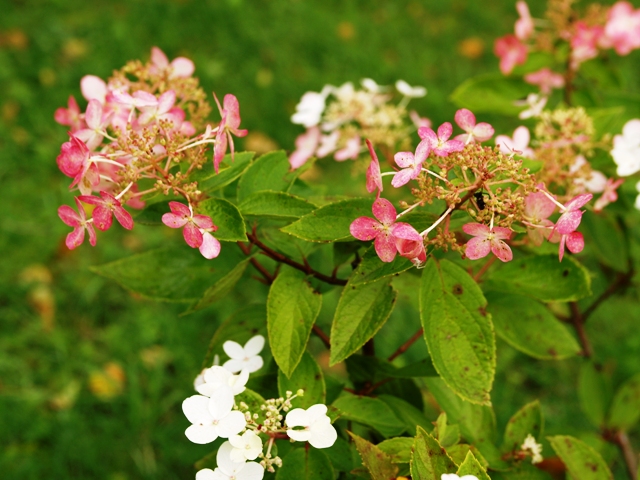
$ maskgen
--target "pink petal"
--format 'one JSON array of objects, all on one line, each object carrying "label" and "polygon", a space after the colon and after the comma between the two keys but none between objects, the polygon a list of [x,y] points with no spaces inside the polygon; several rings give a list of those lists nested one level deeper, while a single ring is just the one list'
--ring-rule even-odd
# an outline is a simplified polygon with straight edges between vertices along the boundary
[{"label": "pink petal", "polygon": [[394,156],[394,160],[399,167],[402,168],[412,167],[414,164],[414,154],[411,152],[397,152]]},{"label": "pink petal", "polygon": [[188,222],[184,227],[183,232],[183,236],[186,242],[189,246],[193,248],[197,248],[201,246],[203,242],[203,235],[199,229],[192,223]]},{"label": "pink petal", "polygon": [[220,129],[216,137],[216,141],[214,147],[214,169],[216,173],[218,173],[220,164],[226,152],[228,142],[227,137],[224,133],[224,129]]},{"label": "pink petal", "polygon": [[105,203],[104,199],[95,196],[89,195],[82,195],[77,197],[81,202],[94,205],[104,205]]},{"label": "pink petal", "polygon": [[83,243],[85,231],[83,227],[78,226],[71,232],[67,236],[65,242],[66,246],[71,250],[76,248]]},{"label": "pink petal", "polygon": [[95,246],[97,241],[96,235],[92,224],[86,224],[85,227],[89,235],[89,241],[91,246]]},{"label": "pink petal", "polygon": [[116,206],[113,212],[115,216],[118,221],[125,229],[130,230],[133,228],[134,223],[131,215],[121,206]]},{"label": "pink petal", "polygon": [[377,237],[380,232],[379,228],[380,224],[375,220],[369,217],[359,217],[352,222],[350,226],[350,232],[352,236],[359,240],[366,241],[372,240]]},{"label": "pink petal", "polygon": [[67,225],[73,227],[77,227],[81,225],[81,219],[77,212],[67,205],[63,205],[59,207],[58,212],[59,218]]},{"label": "pink petal", "polygon": [[422,140],[418,145],[415,152],[415,159],[414,161],[416,165],[421,165],[428,157],[431,150],[431,147],[428,141]]},{"label": "pink petal", "polygon": [[559,261],[561,262],[563,258],[564,254],[566,240],[567,236],[566,235],[562,235],[559,244]]},{"label": "pink petal", "polygon": [[186,218],[182,215],[177,215],[173,213],[165,213],[162,217],[162,222],[167,226],[171,228],[180,228],[184,226],[188,222],[188,218]]},{"label": "pink petal", "polygon": [[391,183],[393,187],[398,188],[408,183],[413,177],[414,172],[412,168],[406,168],[401,170],[394,175]]},{"label": "pink petal", "polygon": [[296,169],[303,165],[308,159],[312,157],[319,143],[321,134],[320,129],[316,126],[310,128],[304,133],[298,136],[295,141],[296,150],[290,155],[289,160],[292,169]]},{"label": "pink petal", "polygon": [[512,232],[510,229],[501,227],[495,227],[494,226],[493,231],[495,238],[503,240],[504,239],[510,239]]},{"label": "pink petal", "polygon": [[422,242],[422,238],[415,228],[407,223],[399,222],[395,223],[391,229],[391,233],[393,237],[409,240]]},{"label": "pink petal", "polygon": [[397,214],[396,210],[390,201],[386,199],[382,198],[378,198],[373,204],[372,209],[374,215],[383,225],[387,226],[391,225],[395,222]]},{"label": "pink petal", "polygon": [[87,125],[90,129],[99,129],[101,126],[103,108],[101,102],[95,99],[90,100],[85,113],[85,121]]},{"label": "pink petal", "polygon": [[85,75],[81,80],[80,84],[82,93],[85,99],[89,101],[93,99],[98,100],[99,102],[104,104],[107,91],[107,86],[105,82],[100,78],[96,76],[92,75]]},{"label": "pink petal", "polygon": [[477,236],[473,238],[468,241],[465,247],[465,254],[469,259],[473,260],[477,259],[482,258],[488,255],[491,249],[490,241],[484,237]]},{"label": "pink petal", "polygon": [[494,255],[503,262],[507,262],[512,260],[513,256],[512,252],[509,246],[504,242],[500,240],[494,240],[491,245],[491,250]]},{"label": "pink petal", "polygon": [[429,127],[420,127],[418,130],[418,135],[422,140],[426,140],[429,145],[433,148],[438,142],[438,138],[435,132]]},{"label": "pink petal", "polygon": [[590,193],[587,193],[578,195],[564,205],[569,210],[576,210],[580,208],[590,201],[594,196]]},{"label": "pink petal", "polygon": [[185,78],[190,77],[194,73],[195,69],[195,65],[191,60],[184,57],[176,57],[171,63],[172,71],[170,75],[171,78]]},{"label": "pink petal", "polygon": [[444,141],[448,140],[451,135],[453,130],[452,127],[451,123],[447,122],[445,122],[438,128],[437,135],[440,141]]},{"label": "pink petal", "polygon": [[239,109],[239,103],[237,99],[234,95],[230,94],[226,94],[224,98],[224,109],[227,113],[226,125],[229,127],[234,129],[239,127],[241,120]]},{"label": "pink petal", "polygon": [[215,238],[208,232],[203,233],[203,241],[199,248],[200,252],[205,258],[210,259],[217,257],[219,255],[221,248],[220,242]]},{"label": "pink petal", "polygon": [[185,216],[191,217],[192,213],[188,206],[179,202],[171,201],[170,203],[169,201],[169,206],[172,213]]},{"label": "pink petal", "polygon": [[483,224],[477,223],[470,223],[463,225],[462,230],[469,235],[486,237],[490,232],[489,227]]},{"label": "pink petal", "polygon": [[477,142],[483,142],[490,139],[494,135],[495,131],[493,127],[489,124],[485,122],[480,122],[482,123],[477,124],[473,130],[473,134]]},{"label": "pink petal", "polygon": [[164,70],[169,64],[168,58],[160,48],[154,46],[151,50],[151,62],[159,68]]},{"label": "pink petal", "polygon": [[374,247],[380,259],[384,262],[389,262],[393,261],[396,255],[397,251],[395,240],[392,236],[382,233],[377,236],[374,242]]},{"label": "pink petal", "polygon": [[527,216],[536,218],[540,220],[548,218],[555,210],[556,206],[543,192],[536,192],[528,195],[525,199],[525,212]]},{"label": "pink petal", "polygon": [[367,138],[366,143],[368,148],[371,156],[371,162],[367,171],[366,178],[366,187],[368,192],[370,193],[377,189],[381,192],[383,190],[383,186],[380,168],[379,161],[371,143]]},{"label": "pink petal", "polygon": [[464,108],[457,111],[454,118],[459,127],[467,132],[471,132],[476,124],[476,119],[474,114],[469,110]]},{"label": "pink petal", "polygon": [[569,250],[573,253],[578,253],[582,251],[584,247],[584,238],[581,232],[571,232],[567,237],[566,245]]},{"label": "pink petal", "polygon": [[173,106],[175,102],[176,98],[176,94],[172,89],[163,93],[158,99],[158,113],[163,114],[170,111]]},{"label": "pink petal", "polygon": [[199,228],[204,229],[209,229],[214,228],[213,220],[209,217],[204,215],[194,215],[193,217],[193,221]]},{"label": "pink petal", "polygon": [[556,229],[560,234],[565,235],[570,233],[576,230],[580,223],[583,212],[578,210],[574,210],[565,213],[559,218],[556,224]]},{"label": "pink petal", "polygon": [[112,211],[107,207],[101,205],[96,207],[93,211],[93,216],[94,224],[99,230],[104,231],[108,230],[112,224]]}]

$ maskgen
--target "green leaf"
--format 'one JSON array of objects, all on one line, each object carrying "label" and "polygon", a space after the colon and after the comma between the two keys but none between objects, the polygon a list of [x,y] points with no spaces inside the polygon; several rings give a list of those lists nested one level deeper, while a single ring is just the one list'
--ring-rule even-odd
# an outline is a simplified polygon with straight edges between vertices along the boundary
[{"label": "green leaf", "polygon": [[409,403],[395,396],[386,394],[382,394],[377,397],[391,408],[391,409],[404,424],[407,432],[411,435],[416,435],[416,429],[418,425],[424,429],[431,428],[432,424],[421,411]]},{"label": "green leaf", "polygon": [[412,446],[413,448],[414,438],[410,437],[395,437],[383,441],[377,445],[378,448],[390,456],[392,463],[409,463],[410,461]]},{"label": "green leaf", "polygon": [[584,215],[581,224],[581,228],[588,240],[587,244],[592,248],[601,262],[609,266],[619,272],[626,272],[629,267],[628,249],[624,234],[618,224],[608,215],[604,213],[598,214],[589,213],[591,214]]},{"label": "green leaf", "polygon": [[607,393],[610,393],[608,386],[604,380],[603,374],[596,369],[595,365],[591,362],[583,362],[578,379],[578,396],[581,407],[585,414],[595,426],[600,427],[604,426],[606,412],[609,400]]},{"label": "green leaf", "polygon": [[344,472],[348,472],[361,465],[361,460],[357,451],[352,443],[348,442],[339,436],[332,446],[323,450],[323,452],[327,454],[335,470]]},{"label": "green leaf", "polygon": [[258,393],[245,387],[245,389],[243,392],[235,396],[235,401],[238,406],[241,402],[245,403],[248,407],[249,412],[256,413],[260,416],[255,420],[259,423],[264,422],[265,418],[264,412],[260,407],[266,403],[265,399]]},{"label": "green leaf", "polygon": [[548,438],[554,450],[560,457],[567,468],[570,477],[574,480],[613,480],[613,476],[607,465],[598,452],[583,442],[571,436],[554,436]]},{"label": "green leaf", "polygon": [[175,247],[167,247],[152,250],[99,266],[91,267],[91,271],[114,280],[126,289],[153,300],[176,302],[194,302],[199,300],[210,286],[215,284],[228,274],[244,257],[237,247],[224,248],[223,254],[218,259],[210,260],[204,259],[197,249],[192,249],[182,243]]},{"label": "green leaf", "polygon": [[440,480],[442,475],[456,471],[457,467],[453,461],[446,452],[440,445],[437,440],[419,426],[417,435],[415,438],[411,458],[411,476],[413,480]]},{"label": "green leaf", "polygon": [[378,399],[369,397],[361,397],[347,393],[343,393],[332,405],[342,412],[341,418],[354,421],[373,428],[385,437],[395,436],[402,434],[405,430],[404,426],[393,412],[385,403]]},{"label": "green leaf", "polygon": [[522,294],[536,298],[542,301],[575,301],[581,298],[591,295],[590,284],[590,277],[586,269],[570,256],[565,256],[563,262],[559,262],[556,255],[542,255],[523,258],[509,262],[494,270],[489,273],[483,285],[485,291],[494,290],[509,293]]},{"label": "green leaf", "polygon": [[539,402],[537,400],[527,404],[512,416],[506,426],[502,449],[505,452],[512,452],[519,450],[525,439],[530,433],[538,442],[542,436],[543,421],[542,414]]},{"label": "green leaf", "polygon": [[364,465],[366,466],[371,475],[372,480],[388,480],[396,478],[398,471],[398,467],[392,462],[391,457],[375,445],[360,437],[351,432],[347,432],[353,440]]},{"label": "green leaf", "polygon": [[375,251],[374,247],[370,247],[364,254],[358,266],[351,276],[350,281],[351,285],[357,285],[374,282],[380,279],[394,275],[395,276],[409,269],[413,266],[412,262],[406,258],[398,255],[392,262],[382,262]]},{"label": "green leaf", "polygon": [[514,101],[524,98],[532,91],[532,87],[519,79],[505,77],[499,74],[487,74],[468,79],[455,89],[450,98],[457,106],[469,109],[475,113],[497,113],[512,116],[516,115],[524,108],[514,106]]},{"label": "green leaf", "polygon": [[334,480],[335,474],[331,463],[327,455],[321,450],[313,448],[295,448],[283,458],[282,467],[278,469],[275,476],[276,480]]},{"label": "green leaf", "polygon": [[174,200],[165,200],[149,204],[135,216],[135,222],[144,225],[154,226],[163,225],[162,220],[163,215],[170,212],[169,201],[177,201],[183,204],[184,200],[178,199]]},{"label": "green leaf", "polygon": [[622,385],[617,391],[614,396],[608,419],[607,426],[618,430],[627,431],[634,427],[640,418],[640,374],[636,374]]},{"label": "green leaf", "polygon": [[468,453],[472,452],[477,461],[486,469],[488,466],[488,462],[484,458],[480,452],[475,446],[467,444],[457,444],[445,448],[448,454],[457,465],[462,464],[466,458]]},{"label": "green leaf", "polygon": [[277,364],[286,376],[290,377],[301,359],[304,352],[314,323],[320,311],[322,303],[322,296],[314,291],[305,280],[305,275],[301,272],[292,268],[284,267],[271,286],[267,302],[267,322],[271,349]]},{"label": "green leaf", "polygon": [[223,277],[205,291],[201,299],[199,300],[186,311],[185,314],[191,313],[204,308],[226,297],[240,280],[245,271],[250,260],[250,258],[246,258],[240,262],[230,271]]},{"label": "green leaf", "polygon": [[282,231],[305,240],[315,242],[331,242],[343,239],[352,239],[349,228],[352,222],[360,216],[371,216],[373,198],[355,198],[341,201],[324,206],[302,217],[298,220],[283,228]]},{"label": "green leaf", "polygon": [[254,152],[239,152],[235,154],[233,162],[231,159],[231,154],[226,154],[220,165],[218,174],[217,175],[211,165],[204,166],[201,170],[197,170],[192,173],[191,178],[198,182],[198,190],[210,193],[223,187],[231,183],[239,177],[250,166],[251,161],[255,154]]},{"label": "green leaf", "polygon": [[210,198],[200,203],[198,209],[198,213],[211,217],[214,223],[218,228],[213,234],[219,241],[247,241],[245,225],[244,220],[238,209],[233,204],[226,200],[219,198]]},{"label": "green leaf", "polygon": [[293,406],[305,409],[315,404],[321,403],[325,404],[326,392],[325,382],[321,369],[313,357],[309,353],[305,352],[289,379],[280,369],[278,372],[278,388],[280,396],[285,397],[288,390],[295,394],[299,389],[304,389],[304,396],[293,399]]},{"label": "green leaf", "polygon": [[521,295],[498,292],[489,292],[485,294],[488,304],[488,310],[491,314],[496,331],[500,337],[515,348],[530,356],[540,359],[555,360],[564,359],[578,354],[581,350],[580,346],[568,329],[542,304],[532,298]]},{"label": "green leaf", "polygon": [[397,294],[386,279],[382,279],[376,282],[358,285],[347,284],[344,288],[336,309],[331,330],[331,344],[330,365],[334,365],[345,359],[362,347],[368,340],[374,336],[387,320],[395,304]]},{"label": "green leaf", "polygon": [[271,152],[261,156],[253,162],[239,180],[237,194],[238,202],[242,203],[249,197],[257,192],[268,190],[269,191],[288,191],[296,178],[307,170],[313,165],[313,161],[308,162],[300,168],[292,171],[286,154],[283,150],[279,151]]},{"label": "green leaf", "polygon": [[461,477],[465,475],[471,475],[475,476],[479,480],[491,480],[486,471],[486,470],[475,457],[471,451],[469,451],[466,456],[465,460],[463,462],[459,467],[457,473]]},{"label": "green leaf", "polygon": [[317,207],[304,199],[284,192],[266,191],[261,191],[251,195],[240,204],[239,208],[243,215],[263,216],[277,218],[299,218],[315,210]]},{"label": "green leaf", "polygon": [[487,303],[478,285],[462,268],[446,260],[439,262],[432,258],[426,264],[422,276],[420,299],[420,313],[426,342],[428,346],[434,366],[444,381],[461,397],[477,404],[490,405],[490,392],[495,370],[495,342],[492,323],[486,312]]},{"label": "green leaf", "polygon": [[460,429],[457,424],[449,425],[447,421],[447,414],[443,411],[438,417],[436,423],[436,427],[434,431],[435,436],[437,432],[437,438],[442,447],[447,448],[456,444],[460,441]]}]

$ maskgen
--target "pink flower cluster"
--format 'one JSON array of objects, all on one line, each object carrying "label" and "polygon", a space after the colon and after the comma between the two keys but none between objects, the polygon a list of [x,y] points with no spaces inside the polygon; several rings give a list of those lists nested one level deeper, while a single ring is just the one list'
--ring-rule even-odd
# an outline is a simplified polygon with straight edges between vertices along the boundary
[{"label": "pink flower cluster", "polygon": [[[215,129],[207,124],[203,133],[197,135],[196,130],[202,120],[197,113],[208,113],[209,108],[202,99],[204,95],[192,75],[195,69],[192,61],[181,56],[170,62],[161,50],[154,46],[149,64],[128,66],[108,81],[89,74],[81,79],[81,91],[88,103],[84,113],[72,95],[67,107],[56,110],[54,117],[57,122],[69,127],[69,141],[62,144],[57,163],[61,171],[72,180],[70,188],[77,188],[81,195],[76,198],[77,212],[67,206],[59,207],[59,217],[73,229],[65,242],[70,249],[81,245],[87,230],[91,246],[97,242],[94,227],[104,231],[112,225],[112,214],[127,229],[133,228],[133,218],[123,207],[143,208],[145,196],[159,191],[165,194],[172,192],[185,198],[187,205],[177,202],[170,202],[171,213],[164,214],[163,222],[172,228],[185,227],[184,238],[189,245],[200,250],[207,259],[217,256],[221,245],[211,234],[216,228],[209,217],[193,214],[193,205],[201,200],[197,185],[188,180],[188,174],[203,163],[206,145],[213,144],[213,163],[216,174],[228,147],[234,152],[233,135],[240,137],[247,135],[247,131],[239,128],[240,118],[238,99],[230,94],[225,95],[223,105],[215,98],[222,120]],[[189,163],[185,176],[177,177],[171,169],[181,162]],[[156,184],[151,188],[140,192],[138,181],[151,179]],[[92,218],[87,219],[83,204],[94,205]],[[196,125],[188,115],[195,115]],[[92,196],[99,191],[100,197]]]}]

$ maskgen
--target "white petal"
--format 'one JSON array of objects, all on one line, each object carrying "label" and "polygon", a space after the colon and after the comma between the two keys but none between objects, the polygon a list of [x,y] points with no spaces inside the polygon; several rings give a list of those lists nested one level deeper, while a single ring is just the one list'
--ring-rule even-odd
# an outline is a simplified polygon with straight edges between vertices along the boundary
[{"label": "white petal", "polygon": [[244,465],[244,467],[237,473],[236,478],[238,480],[261,480],[264,475],[264,468],[256,462],[249,462]]},{"label": "white petal", "polygon": [[216,468],[213,473],[214,475],[211,480],[231,480],[231,477],[223,472],[220,468]]},{"label": "white petal", "polygon": [[216,389],[216,385],[215,385],[211,383],[201,383],[203,384],[197,386],[196,389],[201,395],[205,396],[210,397]]},{"label": "white petal", "polygon": [[219,436],[223,438],[227,438],[233,435],[237,434],[245,428],[246,424],[246,420],[244,414],[237,410],[231,412],[227,415],[222,418],[218,421],[218,432]]},{"label": "white petal", "polygon": [[326,414],[328,409],[326,405],[322,404],[315,404],[310,407],[306,410],[308,417],[309,425],[323,418],[323,417],[328,418]]},{"label": "white petal", "polygon": [[233,375],[230,379],[229,384],[232,388],[234,395],[237,395],[245,390],[245,386],[249,378],[249,370],[243,369],[239,375]]},{"label": "white petal", "polygon": [[245,356],[244,350],[242,346],[236,342],[232,341],[227,341],[223,343],[223,348],[226,354],[232,359],[237,359],[239,360],[244,358]]},{"label": "white petal", "polygon": [[206,370],[204,377],[206,382],[217,383],[227,385],[230,377],[231,377],[231,373],[227,370],[222,367],[218,366],[214,366]]},{"label": "white petal", "polygon": [[316,423],[310,428],[311,435],[309,442],[312,446],[319,449],[331,447],[335,442],[337,438],[337,432],[335,428],[329,423],[320,425]]},{"label": "white petal", "polygon": [[285,420],[285,422],[288,427],[305,426],[305,427],[310,425],[310,420],[306,410],[299,408],[295,408],[287,413]]},{"label": "white petal", "polygon": [[245,454],[244,456],[245,449],[236,447],[232,449],[230,453],[230,457],[233,462],[244,462],[246,461]]},{"label": "white petal", "polygon": [[196,480],[215,480],[216,477],[213,471],[213,470],[206,468],[208,469],[203,469],[197,472],[196,475]]},{"label": "white petal", "polygon": [[311,432],[308,430],[291,430],[291,429],[286,431],[287,435],[292,439],[295,441],[305,442],[309,440],[311,436]]},{"label": "white petal", "polygon": [[185,432],[186,437],[192,442],[198,444],[206,444],[212,442],[218,438],[217,428],[212,425],[196,425],[194,424],[187,428]]},{"label": "white petal", "polygon": [[244,462],[233,462],[231,459],[230,454],[234,447],[227,441],[222,444],[217,452],[216,459],[218,466],[223,472],[229,476],[233,475],[239,470],[243,467]]},{"label": "white petal", "polygon": [[193,395],[183,401],[182,406],[183,412],[188,420],[192,423],[196,423],[200,422],[202,418],[211,418],[208,408],[209,398],[201,395]]},{"label": "white petal", "polygon": [[221,386],[212,393],[208,403],[208,408],[211,415],[214,419],[220,419],[228,414],[232,410],[234,402],[234,397],[231,388],[228,386]]},{"label": "white petal", "polygon": [[261,335],[256,335],[247,342],[244,347],[244,352],[245,356],[250,357],[257,355],[261,352],[264,346],[265,342],[265,338]]},{"label": "white petal", "polygon": [[222,367],[229,371],[229,372],[234,373],[240,372],[245,366],[245,361],[241,360],[232,359],[225,362]]},{"label": "white petal", "polygon": [[261,356],[257,355],[255,355],[248,359],[249,360],[245,362],[245,369],[250,373],[256,372],[258,370],[263,366],[264,362]]}]

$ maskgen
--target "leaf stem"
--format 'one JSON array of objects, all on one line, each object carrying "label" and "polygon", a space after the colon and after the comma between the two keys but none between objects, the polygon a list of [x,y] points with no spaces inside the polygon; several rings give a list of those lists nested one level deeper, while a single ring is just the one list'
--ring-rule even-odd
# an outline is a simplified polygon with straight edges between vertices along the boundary
[{"label": "leaf stem", "polygon": [[314,324],[312,328],[313,332],[316,334],[326,347],[328,349],[332,348],[331,347],[330,339],[329,337],[318,325]]},{"label": "leaf stem", "polygon": [[579,309],[577,302],[570,302],[571,313],[571,322],[573,325],[579,338],[583,350],[582,353],[584,357],[591,358],[593,355],[593,350],[585,330],[584,327],[584,318],[582,314]]}]

